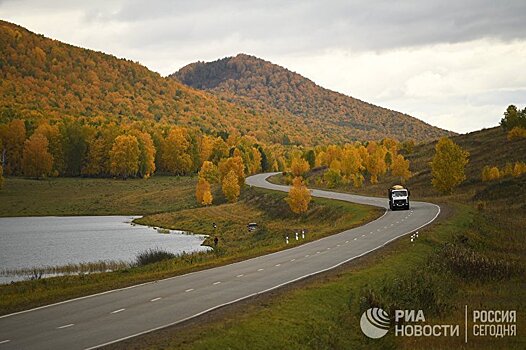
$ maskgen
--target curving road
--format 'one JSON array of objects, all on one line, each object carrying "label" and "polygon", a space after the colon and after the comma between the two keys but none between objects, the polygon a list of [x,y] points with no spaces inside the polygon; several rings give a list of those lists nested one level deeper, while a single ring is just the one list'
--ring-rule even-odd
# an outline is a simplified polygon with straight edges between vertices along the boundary
[{"label": "curving road", "polygon": [[[91,349],[116,342],[179,323],[225,305],[271,290],[314,274],[328,270],[368,253],[403,235],[410,233],[432,222],[440,212],[440,208],[433,204],[413,201],[411,211],[387,211],[388,199],[367,197],[312,189],[313,196],[347,201],[386,208],[385,214],[378,219],[365,225],[289,249],[224,266],[75,299],[0,317],[0,349]],[[246,180],[247,185],[288,192],[288,187],[269,183],[265,180],[274,173],[253,175]]]}]

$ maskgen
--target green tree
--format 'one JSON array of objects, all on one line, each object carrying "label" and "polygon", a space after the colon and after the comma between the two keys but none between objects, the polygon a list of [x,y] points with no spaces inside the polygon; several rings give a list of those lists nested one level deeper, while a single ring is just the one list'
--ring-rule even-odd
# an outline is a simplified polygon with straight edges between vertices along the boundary
[{"label": "green tree", "polygon": [[128,177],[136,175],[139,169],[139,154],[140,156],[139,144],[136,137],[131,135],[121,135],[116,138],[110,153],[110,158],[111,166],[110,173],[115,176],[125,179]]},{"label": "green tree", "polygon": [[521,111],[514,105],[508,106],[500,123],[501,127],[505,130],[508,131],[516,127],[526,128],[526,107]]},{"label": "green tree", "polygon": [[465,167],[468,163],[469,153],[453,142],[453,141],[446,137],[442,137],[435,146],[435,154],[431,163],[432,177],[432,185],[439,191],[443,193],[451,193],[454,187],[456,187],[466,179],[465,172]]},{"label": "green tree", "polygon": [[304,159],[308,162],[310,169],[313,169],[316,165],[316,155],[314,150],[312,149],[311,149],[307,151],[304,156]]}]

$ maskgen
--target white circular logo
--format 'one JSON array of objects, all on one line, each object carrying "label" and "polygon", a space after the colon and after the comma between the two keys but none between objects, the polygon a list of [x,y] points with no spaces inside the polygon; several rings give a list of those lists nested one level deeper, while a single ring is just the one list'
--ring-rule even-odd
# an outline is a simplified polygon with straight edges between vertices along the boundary
[{"label": "white circular logo", "polygon": [[370,308],[363,313],[360,320],[360,324],[362,332],[368,337],[375,339],[380,338],[386,335],[389,329],[390,323],[389,317],[387,313],[383,310],[379,308]]}]

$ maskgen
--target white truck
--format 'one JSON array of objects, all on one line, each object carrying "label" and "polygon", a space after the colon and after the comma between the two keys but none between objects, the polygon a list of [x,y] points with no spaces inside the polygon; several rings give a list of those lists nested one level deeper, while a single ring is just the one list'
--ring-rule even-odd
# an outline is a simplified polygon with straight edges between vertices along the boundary
[{"label": "white truck", "polygon": [[401,209],[408,210],[410,207],[409,201],[410,191],[402,186],[400,185],[395,185],[388,190],[389,206],[391,210]]}]

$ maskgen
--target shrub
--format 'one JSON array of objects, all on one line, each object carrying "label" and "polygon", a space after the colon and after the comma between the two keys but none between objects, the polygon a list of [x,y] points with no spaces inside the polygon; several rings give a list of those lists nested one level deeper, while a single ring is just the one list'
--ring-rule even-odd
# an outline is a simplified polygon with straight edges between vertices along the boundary
[{"label": "shrub", "polygon": [[165,260],[171,259],[176,257],[176,255],[172,253],[158,249],[159,248],[153,249],[149,249],[138,254],[136,258],[136,266],[143,266],[151,264]]}]

